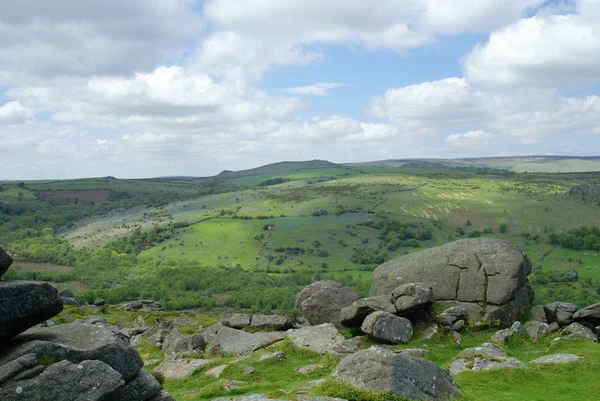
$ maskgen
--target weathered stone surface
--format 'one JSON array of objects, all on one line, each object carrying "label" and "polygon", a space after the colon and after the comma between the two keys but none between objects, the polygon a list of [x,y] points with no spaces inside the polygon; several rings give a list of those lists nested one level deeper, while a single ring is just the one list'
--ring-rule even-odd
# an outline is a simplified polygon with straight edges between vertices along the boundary
[{"label": "weathered stone surface", "polygon": [[404,357],[419,358],[426,358],[429,352],[430,351],[428,351],[424,349],[401,349],[399,350],[394,350],[395,353],[399,354]]},{"label": "weathered stone surface", "polygon": [[298,329],[291,329],[287,331],[286,335],[297,348],[309,349],[322,355],[330,353],[333,354],[344,354],[358,351],[356,345],[344,338],[331,323],[326,323],[316,326],[310,326]]},{"label": "weathered stone surface", "polygon": [[445,327],[450,327],[454,324],[459,321],[468,319],[469,314],[467,309],[463,306],[455,306],[445,310],[439,314],[435,317],[435,321],[439,324]]},{"label": "weathered stone surface", "polygon": [[[12,380],[1,385],[0,392],[0,398],[4,401],[35,401],[50,400],[73,401],[89,400],[94,401],[102,399],[116,388],[124,384],[120,374],[103,362],[94,360],[86,361],[76,364],[63,360],[48,367],[42,372],[31,377],[18,380]],[[131,401],[139,401],[134,399]]]},{"label": "weathered stone surface", "polygon": [[205,374],[212,377],[219,378],[221,378],[220,377],[224,371],[229,365],[226,364],[224,365],[217,366],[206,371]]},{"label": "weathered stone surface", "polygon": [[285,332],[270,332],[248,333],[243,331],[230,328],[225,326],[221,326],[212,337],[214,342],[218,343],[224,353],[246,354],[252,351],[263,348],[284,339],[286,334]]},{"label": "weathered stone surface", "polygon": [[568,340],[571,339],[582,339],[594,341],[598,341],[598,336],[589,328],[578,323],[571,323],[570,325],[564,328],[564,329],[568,334],[562,337],[555,338],[553,341],[558,341],[564,339]]},{"label": "weathered stone surface", "polygon": [[296,369],[294,370],[297,372],[301,374],[307,375],[312,373],[316,371],[318,368],[318,366],[316,365],[306,365],[308,366],[303,366]]},{"label": "weathered stone surface", "polygon": [[59,297],[63,300],[63,304],[66,305],[78,306],[78,307],[82,306],[82,303],[75,296],[72,291],[68,289],[64,289],[58,293]]},{"label": "weathered stone surface", "polygon": [[342,309],[340,313],[340,318],[341,324],[345,327],[360,327],[365,318],[370,314],[376,311],[384,311],[390,313],[396,313],[397,311],[390,295],[382,295],[358,300],[354,302],[349,306]]},{"label": "weathered stone surface", "polygon": [[256,329],[268,330],[283,331],[290,329],[292,325],[289,319],[282,315],[275,314],[273,315],[253,315],[252,317],[250,326]]},{"label": "weathered stone surface", "polygon": [[326,397],[313,397],[299,396],[298,399],[298,401],[346,401],[346,400],[338,398]]},{"label": "weathered stone surface", "polygon": [[407,283],[399,286],[392,291],[392,295],[398,316],[406,316],[412,313],[418,309],[427,308],[432,305],[433,297],[433,291],[430,287],[422,283]]},{"label": "weathered stone surface", "polygon": [[475,238],[457,241],[434,248],[405,255],[379,266],[374,272],[370,295],[373,296],[389,294],[397,287],[405,283],[420,282],[432,287],[434,301],[450,301],[456,303],[470,303],[476,305],[479,315],[469,316],[474,320],[481,318],[491,321],[498,319],[503,326],[510,326],[516,319],[521,309],[530,307],[534,292],[526,276],[531,272],[531,263],[525,254],[515,245],[505,241],[487,238]]},{"label": "weathered stone surface", "polygon": [[165,360],[158,366],[153,371],[163,374],[165,378],[175,378],[179,379],[188,377],[198,370],[202,368],[210,363],[210,361],[202,359],[194,359],[190,360]]},{"label": "weathered stone surface", "polygon": [[341,328],[340,319],[340,311],[344,308],[349,306],[354,302],[360,299],[357,293],[349,287],[344,287],[340,284],[329,280],[323,280],[309,285],[302,290],[296,297],[296,306],[301,310],[308,321],[312,325],[317,325],[325,323],[331,323]]},{"label": "weathered stone surface", "polygon": [[595,326],[600,325],[600,303],[595,303],[597,304],[590,305],[575,312],[573,316],[573,320],[577,322],[584,322],[590,325]]},{"label": "weathered stone surface", "polygon": [[491,337],[491,341],[495,343],[502,344],[504,344],[511,338],[512,334],[510,330],[511,329],[503,329],[498,331]]},{"label": "weathered stone surface", "polygon": [[94,326],[83,323],[73,323],[44,328],[33,328],[13,339],[5,349],[0,350],[0,366],[28,354],[35,354],[37,359],[51,357],[58,361],[67,360],[73,363],[80,363],[86,360],[97,360],[105,363],[122,375],[126,382],[135,377],[143,365],[143,361],[135,349],[107,327]]},{"label": "weathered stone surface", "polygon": [[242,329],[246,327],[250,326],[251,318],[251,314],[243,314],[233,313],[226,316],[221,322],[222,325],[236,329]]},{"label": "weathered stone surface", "polygon": [[395,353],[389,349],[381,347],[373,347],[366,350],[362,350],[343,359],[337,367],[333,374],[335,379],[349,383],[359,388],[382,392],[387,392],[414,400],[422,400],[433,401],[460,398],[462,394],[458,386],[449,374],[430,361],[414,358],[407,358]]},{"label": "weathered stone surface", "polygon": [[485,342],[482,346],[463,350],[458,356],[456,360],[452,363],[449,369],[451,375],[455,375],[469,370],[476,371],[486,371],[498,369],[517,368],[526,368],[528,365],[512,357],[508,357],[504,351],[496,345]]},{"label": "weathered stone surface", "polygon": [[376,339],[395,344],[407,343],[412,336],[413,330],[411,322],[407,319],[382,311],[378,311],[369,315],[364,321],[361,327],[363,332]]},{"label": "weathered stone surface", "polygon": [[579,361],[584,359],[583,357],[573,354],[552,354],[554,355],[549,355],[538,358],[529,362],[533,365],[548,364],[558,364],[569,363]]},{"label": "weathered stone surface", "polygon": [[12,264],[13,260],[7,252],[1,247],[0,248],[0,277],[5,273],[11,265]]},{"label": "weathered stone surface", "polygon": [[161,385],[157,381],[152,375],[142,369],[137,376],[123,386],[118,388],[118,389],[102,399],[102,401],[121,401],[125,400],[132,401],[146,401],[159,393],[161,389]]},{"label": "weathered stone surface", "polygon": [[206,344],[202,335],[197,335],[183,336],[178,329],[174,329],[164,340],[162,348],[163,352],[167,354],[184,353],[194,351],[204,351]]},{"label": "weathered stone surface", "polygon": [[25,331],[36,324],[43,322],[59,314],[63,309],[63,302],[58,295],[58,291],[52,286],[46,283],[39,283],[20,281],[0,281],[0,348],[6,344],[9,339]]},{"label": "weathered stone surface", "polygon": [[577,311],[577,307],[575,304],[562,302],[554,302],[543,306],[546,314],[547,321],[551,323],[552,322],[556,322],[561,325],[568,325],[573,322],[573,314]]},{"label": "weathered stone surface", "polygon": [[545,323],[549,323],[546,317],[546,314],[543,305],[536,305],[538,306],[534,306],[531,308],[530,317],[530,321],[536,321]]},{"label": "weathered stone surface", "polygon": [[427,340],[433,340],[439,337],[441,333],[440,327],[436,324],[433,325],[424,330],[423,334],[423,338]]},{"label": "weathered stone surface", "polygon": [[545,336],[549,333],[549,328],[548,324],[538,321],[530,321],[525,324],[525,328],[528,335],[531,340],[536,341]]}]

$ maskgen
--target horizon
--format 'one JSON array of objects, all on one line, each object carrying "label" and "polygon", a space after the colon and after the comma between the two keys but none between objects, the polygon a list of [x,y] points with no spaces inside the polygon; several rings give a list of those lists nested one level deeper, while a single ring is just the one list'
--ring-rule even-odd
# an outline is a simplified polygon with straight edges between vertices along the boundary
[{"label": "horizon", "polygon": [[0,0],[0,139],[4,152],[0,165],[0,176],[7,180],[68,179],[94,176],[113,177],[213,176],[224,170],[243,170],[283,160],[333,160],[339,164],[396,159],[510,157],[515,154],[590,157],[600,148],[600,5],[597,0],[480,0],[475,7],[468,1],[392,0],[373,7],[359,0],[291,1],[237,1],[232,8],[226,0],[95,0],[19,1]]}]

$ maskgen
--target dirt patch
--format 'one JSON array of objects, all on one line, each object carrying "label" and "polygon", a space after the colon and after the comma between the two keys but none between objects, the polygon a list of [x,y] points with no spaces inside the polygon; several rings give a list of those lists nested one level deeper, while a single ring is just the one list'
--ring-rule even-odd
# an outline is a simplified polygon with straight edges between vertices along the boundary
[{"label": "dirt patch", "polygon": [[52,190],[38,191],[39,194],[46,197],[50,197],[58,199],[66,199],[76,201],[74,200],[85,202],[100,202],[105,201],[109,198],[111,193],[110,190],[102,189],[83,189],[81,190]]}]

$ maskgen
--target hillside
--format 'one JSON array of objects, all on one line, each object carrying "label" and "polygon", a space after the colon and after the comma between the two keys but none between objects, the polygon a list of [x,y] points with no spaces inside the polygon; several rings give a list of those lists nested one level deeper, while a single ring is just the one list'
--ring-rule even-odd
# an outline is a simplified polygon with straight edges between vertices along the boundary
[{"label": "hillside", "polygon": [[516,172],[533,172],[544,173],[600,171],[600,156],[583,157],[575,156],[515,156],[513,157],[497,157],[450,159],[397,159],[385,160],[361,163],[346,163],[344,166],[355,168],[380,168],[384,169],[393,168],[399,168],[412,163],[429,163],[452,167],[466,167],[481,168],[504,169]]},{"label": "hillside", "polygon": [[334,169],[342,167],[337,164],[322,160],[312,160],[310,161],[287,161],[270,164],[247,170],[231,171],[226,170],[215,176],[215,178],[224,179],[229,179],[268,174],[276,174],[294,172],[306,170],[327,169]]}]

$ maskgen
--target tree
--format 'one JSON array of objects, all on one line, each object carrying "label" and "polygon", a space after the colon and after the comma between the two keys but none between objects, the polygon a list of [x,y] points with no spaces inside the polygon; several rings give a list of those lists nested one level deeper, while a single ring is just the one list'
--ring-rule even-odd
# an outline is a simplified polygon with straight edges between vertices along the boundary
[{"label": "tree", "polygon": [[501,223],[499,226],[499,232],[502,233],[506,233],[508,232],[508,228],[506,223]]},{"label": "tree", "polygon": [[22,181],[17,184],[18,188],[25,188],[25,183]]}]

